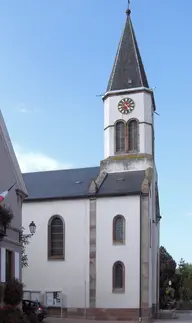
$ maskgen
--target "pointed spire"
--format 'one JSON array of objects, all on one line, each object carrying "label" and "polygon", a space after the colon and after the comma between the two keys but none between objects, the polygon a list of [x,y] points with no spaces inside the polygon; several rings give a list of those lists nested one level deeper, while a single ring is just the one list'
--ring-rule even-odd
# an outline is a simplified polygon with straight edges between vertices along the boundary
[{"label": "pointed spire", "polygon": [[112,91],[128,89],[140,87],[144,87],[149,88],[147,79],[141,57],[137,43],[135,35],[130,16],[131,12],[130,7],[130,1],[128,1],[128,8],[126,12],[127,16],[125,25],[121,39],[119,44],[112,71],[108,84],[107,91]]}]

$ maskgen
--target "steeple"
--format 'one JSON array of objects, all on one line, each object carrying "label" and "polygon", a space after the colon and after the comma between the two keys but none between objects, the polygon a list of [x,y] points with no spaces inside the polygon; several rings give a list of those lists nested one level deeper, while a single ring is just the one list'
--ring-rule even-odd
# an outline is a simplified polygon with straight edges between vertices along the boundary
[{"label": "steeple", "polygon": [[144,87],[149,88],[147,79],[141,57],[137,43],[135,35],[130,16],[131,12],[129,6],[126,12],[127,17],[125,25],[121,39],[119,44],[112,71],[108,84],[107,88],[107,92],[111,91],[115,91],[133,88]]}]

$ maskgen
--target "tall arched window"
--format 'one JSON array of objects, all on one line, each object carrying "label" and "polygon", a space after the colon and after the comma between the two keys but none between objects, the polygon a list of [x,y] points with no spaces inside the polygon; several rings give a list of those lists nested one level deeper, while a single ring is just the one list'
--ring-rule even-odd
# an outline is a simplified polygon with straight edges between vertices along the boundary
[{"label": "tall arched window", "polygon": [[113,220],[113,243],[122,244],[125,242],[125,218],[121,215],[117,215]]},{"label": "tall arched window", "polygon": [[130,120],[128,123],[128,150],[129,152],[134,151],[138,151],[138,137],[139,133],[138,128],[138,121],[136,120]]},{"label": "tall arched window", "polygon": [[125,290],[125,269],[124,264],[120,261],[118,261],[114,263],[113,268],[113,291],[119,291],[124,292]]},{"label": "tall arched window", "polygon": [[118,121],[115,126],[115,137],[116,149],[116,153],[125,152],[125,142],[126,130],[125,123],[122,121]]},{"label": "tall arched window", "polygon": [[59,215],[55,215],[49,220],[48,227],[48,258],[53,259],[64,259],[65,239],[65,227],[63,219]]}]

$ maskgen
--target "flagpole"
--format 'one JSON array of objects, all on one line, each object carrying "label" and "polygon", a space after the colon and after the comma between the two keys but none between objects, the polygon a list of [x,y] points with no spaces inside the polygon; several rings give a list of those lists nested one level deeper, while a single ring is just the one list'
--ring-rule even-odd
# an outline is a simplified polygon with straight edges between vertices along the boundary
[{"label": "flagpole", "polygon": [[16,185],[16,181],[8,190],[8,192]]},{"label": "flagpole", "polygon": [[1,205],[4,201],[10,190],[14,187],[16,183],[15,182],[12,186],[11,184],[11,188],[10,186],[9,189],[1,193],[0,194],[0,203]]}]

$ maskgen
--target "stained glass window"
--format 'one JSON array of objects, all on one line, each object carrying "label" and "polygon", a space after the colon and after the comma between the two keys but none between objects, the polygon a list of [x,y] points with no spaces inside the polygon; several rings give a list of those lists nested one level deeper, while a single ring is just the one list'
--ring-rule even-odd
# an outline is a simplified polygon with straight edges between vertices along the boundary
[{"label": "stained glass window", "polygon": [[113,289],[123,289],[124,287],[124,279],[125,275],[124,274],[124,267],[123,263],[119,262],[116,262],[113,267]]},{"label": "stained glass window", "polygon": [[114,233],[114,241],[117,242],[124,242],[125,238],[124,236],[125,226],[125,220],[123,216],[116,216],[114,219],[113,227]]}]

